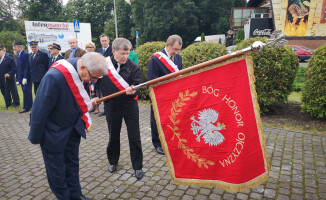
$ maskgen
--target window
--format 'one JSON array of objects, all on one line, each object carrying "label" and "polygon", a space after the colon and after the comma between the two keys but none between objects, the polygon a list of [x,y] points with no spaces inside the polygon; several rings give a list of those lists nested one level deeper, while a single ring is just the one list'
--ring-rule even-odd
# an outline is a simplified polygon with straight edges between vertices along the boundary
[{"label": "window", "polygon": [[270,8],[233,8],[231,14],[231,23],[230,28],[232,29],[243,28],[245,20],[246,20],[250,18],[252,14],[255,14],[260,13],[258,14],[268,13],[269,9]]},{"label": "window", "polygon": [[324,0],[323,3],[322,8],[321,19],[320,23],[326,23],[326,0]]}]

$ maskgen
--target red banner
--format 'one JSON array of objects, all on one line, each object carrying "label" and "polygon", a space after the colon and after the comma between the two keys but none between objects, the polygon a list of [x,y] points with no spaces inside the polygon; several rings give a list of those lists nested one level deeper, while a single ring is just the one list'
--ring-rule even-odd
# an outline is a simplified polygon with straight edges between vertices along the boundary
[{"label": "red banner", "polygon": [[250,57],[227,64],[211,66],[197,72],[190,73],[151,87],[150,94],[161,140],[172,179],[177,183],[182,184],[204,186],[213,186],[234,192],[238,192],[260,184],[268,180],[269,170],[266,149],[255,88],[252,61]]}]

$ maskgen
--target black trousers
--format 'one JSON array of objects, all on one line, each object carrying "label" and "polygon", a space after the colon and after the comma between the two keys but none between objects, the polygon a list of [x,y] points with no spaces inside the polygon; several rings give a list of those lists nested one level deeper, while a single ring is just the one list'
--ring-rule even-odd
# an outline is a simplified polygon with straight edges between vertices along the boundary
[{"label": "black trousers", "polygon": [[17,89],[16,83],[14,78],[6,78],[6,82],[5,84],[0,86],[1,92],[4,97],[5,103],[7,107],[13,104],[14,106],[18,106],[20,105],[20,101]]},{"label": "black trousers", "polygon": [[141,142],[140,138],[139,117],[139,110],[138,103],[135,101],[131,107],[131,108],[125,111],[121,110],[123,111],[116,113],[111,111],[110,106],[106,106],[107,110],[106,111],[106,117],[108,125],[109,135],[109,140],[107,148],[107,155],[110,165],[118,164],[119,159],[120,155],[120,134],[122,123],[122,119],[124,119],[127,129],[128,137],[129,141],[130,153],[132,165],[134,170],[142,169],[142,165],[143,157]]},{"label": "black trousers", "polygon": [[51,189],[55,196],[60,200],[69,200],[74,198],[78,198],[82,195],[80,182],[79,179],[79,149],[81,137],[76,131],[72,131],[69,139],[63,152],[51,152],[49,151],[41,145],[41,148],[45,165],[47,176],[48,182]]},{"label": "black trousers", "polygon": [[156,122],[152,106],[151,107],[151,133],[153,146],[156,148],[157,147],[161,147],[161,143],[159,137],[159,135]]},{"label": "black trousers", "polygon": [[39,87],[40,83],[41,82],[33,82],[34,84],[34,94],[36,95],[38,87]]}]

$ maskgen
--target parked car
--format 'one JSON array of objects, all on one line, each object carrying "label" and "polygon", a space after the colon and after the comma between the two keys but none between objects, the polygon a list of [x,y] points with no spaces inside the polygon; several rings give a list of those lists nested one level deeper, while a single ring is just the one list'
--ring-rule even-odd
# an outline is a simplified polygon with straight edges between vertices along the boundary
[{"label": "parked car", "polygon": [[310,49],[302,46],[294,45],[289,45],[293,51],[298,57],[300,61],[303,61],[308,59],[313,55],[313,51]]},{"label": "parked car", "polygon": [[236,48],[236,45],[232,45],[234,46],[229,46],[225,48],[229,51],[227,52],[230,53]]}]

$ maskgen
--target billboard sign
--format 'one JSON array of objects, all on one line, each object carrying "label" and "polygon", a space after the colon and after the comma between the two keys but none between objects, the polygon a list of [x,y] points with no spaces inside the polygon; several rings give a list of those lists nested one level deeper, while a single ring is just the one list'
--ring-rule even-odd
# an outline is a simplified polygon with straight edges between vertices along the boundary
[{"label": "billboard sign", "polygon": [[272,32],[274,31],[272,18],[251,18],[249,23],[250,25],[250,29],[249,34],[250,32],[250,37],[258,37],[256,36],[265,37],[269,37]]},{"label": "billboard sign", "polygon": [[[56,22],[34,21],[25,21],[25,26],[27,42],[34,41],[38,41],[39,43],[40,50],[47,50],[47,45],[55,43],[59,44],[61,47],[61,53],[71,48],[70,47],[67,40],[71,37],[75,37],[74,27],[74,23],[62,22]],[[85,49],[85,43],[92,40],[91,35],[91,28],[90,23],[79,23],[80,32],[78,35],[78,47]],[[31,52],[31,50],[29,47],[28,51]]]}]

